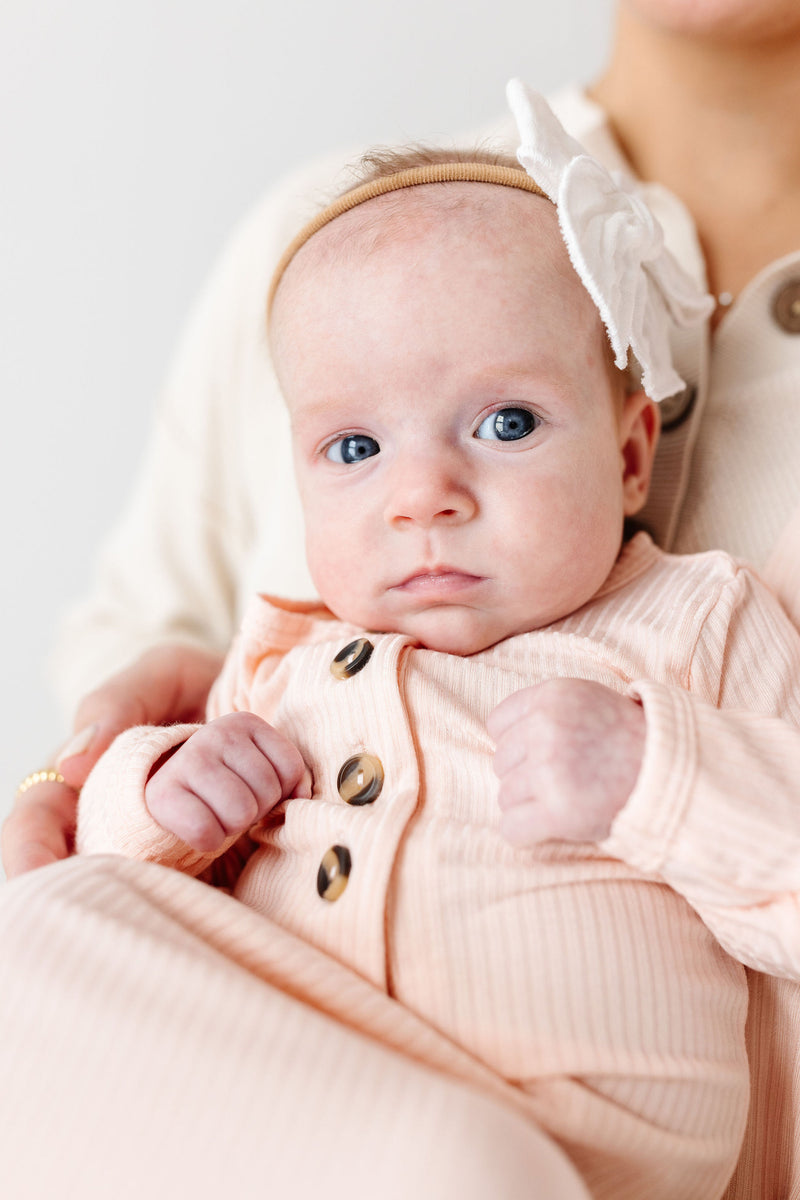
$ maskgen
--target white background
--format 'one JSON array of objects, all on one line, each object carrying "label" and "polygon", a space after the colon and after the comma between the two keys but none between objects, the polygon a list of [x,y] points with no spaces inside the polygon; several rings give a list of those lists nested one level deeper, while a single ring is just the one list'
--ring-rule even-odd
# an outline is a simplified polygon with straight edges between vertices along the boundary
[{"label": "white background", "polygon": [[159,384],[188,306],[232,225],[281,172],[320,152],[361,143],[431,139],[483,123],[503,110],[505,79],[518,74],[542,91],[595,76],[610,43],[612,0],[407,0],[401,4],[256,0],[1,0],[0,15],[0,354],[2,559],[0,816],[7,809],[17,780],[42,764],[67,728],[49,692],[45,664],[60,612],[87,587],[94,549],[120,508],[139,461]]}]

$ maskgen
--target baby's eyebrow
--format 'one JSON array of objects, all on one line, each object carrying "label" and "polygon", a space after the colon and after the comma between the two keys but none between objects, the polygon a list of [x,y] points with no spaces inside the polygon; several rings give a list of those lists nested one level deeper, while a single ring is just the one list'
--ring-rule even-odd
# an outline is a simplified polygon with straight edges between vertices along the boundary
[{"label": "baby's eyebrow", "polygon": [[482,366],[471,375],[465,389],[471,396],[485,400],[493,397],[499,400],[521,398],[520,392],[524,391],[529,399],[536,399],[546,404],[548,394],[558,389],[559,374],[557,358],[550,360],[539,359],[534,365],[528,364],[513,365],[505,364]]},{"label": "baby's eyebrow", "polygon": [[352,421],[354,414],[353,405],[325,399],[320,401],[310,402],[301,402],[295,406],[289,406],[290,427],[293,437],[298,431],[303,432],[306,426],[326,425],[334,428],[338,426],[345,426]]},{"label": "baby's eyebrow", "polygon": [[479,369],[473,377],[473,382],[478,386],[491,388],[500,385],[512,385],[538,380],[547,370],[546,364],[537,364],[533,370],[530,365],[523,364],[516,366],[506,364],[495,367],[491,365]]}]

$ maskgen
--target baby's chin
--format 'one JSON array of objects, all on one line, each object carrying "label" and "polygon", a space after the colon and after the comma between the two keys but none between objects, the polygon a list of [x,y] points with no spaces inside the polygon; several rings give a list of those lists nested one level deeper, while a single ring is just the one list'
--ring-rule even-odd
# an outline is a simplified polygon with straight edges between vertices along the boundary
[{"label": "baby's chin", "polygon": [[499,612],[463,604],[439,604],[413,611],[394,608],[391,612],[381,611],[381,606],[362,605],[357,612],[349,605],[336,605],[329,602],[327,606],[341,620],[373,633],[401,634],[410,637],[422,647],[431,651],[465,657],[477,654],[508,638],[540,628],[556,618],[550,613],[529,612],[524,615]]},{"label": "baby's chin", "polygon": [[471,656],[485,650],[512,635],[513,631],[490,620],[483,619],[472,610],[440,608],[425,614],[415,614],[415,618],[404,623],[405,627],[396,632],[403,632],[412,637],[425,649],[463,657]]}]

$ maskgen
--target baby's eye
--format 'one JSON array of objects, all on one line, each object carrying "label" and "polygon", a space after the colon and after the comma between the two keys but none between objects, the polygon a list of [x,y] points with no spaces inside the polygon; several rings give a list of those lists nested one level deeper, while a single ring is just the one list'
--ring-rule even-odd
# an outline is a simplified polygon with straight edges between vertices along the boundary
[{"label": "baby's eye", "polygon": [[539,418],[526,409],[512,407],[495,410],[483,420],[473,435],[479,439],[508,441],[519,440],[531,433],[540,423]]},{"label": "baby's eye", "polygon": [[329,445],[326,451],[326,457],[332,461],[349,465],[373,456],[379,453],[380,447],[375,439],[366,435],[348,435]]}]

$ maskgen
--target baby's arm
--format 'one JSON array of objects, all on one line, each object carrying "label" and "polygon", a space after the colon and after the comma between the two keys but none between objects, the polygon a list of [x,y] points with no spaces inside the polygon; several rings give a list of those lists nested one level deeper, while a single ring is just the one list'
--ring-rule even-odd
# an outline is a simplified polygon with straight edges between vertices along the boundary
[{"label": "baby's arm", "polygon": [[648,874],[657,876],[686,898],[731,955],[757,970],[800,980],[800,733],[792,720],[764,716],[741,708],[721,710],[676,688],[645,682],[637,685],[648,723],[648,745],[638,782],[627,804],[622,808],[601,848]]},{"label": "baby's arm", "polygon": [[614,819],[633,791],[644,756],[646,725],[643,709],[636,701],[594,681],[566,678],[550,680],[521,690],[505,699],[490,715],[487,728],[496,744],[494,767],[499,779],[498,799],[502,812],[501,831],[510,842],[524,846],[550,839],[598,842],[609,835]]},{"label": "baby's arm", "polygon": [[210,721],[158,765],[145,785],[144,799],[147,809],[160,826],[194,849],[203,853],[216,853],[267,815],[280,800],[298,796],[310,797],[310,777],[299,751],[285,736],[253,713],[237,712]]},{"label": "baby's arm", "polygon": [[[547,837],[600,840],[603,851],[663,880],[686,898],[733,956],[768,973],[800,978],[800,638],[772,596],[749,571],[741,570],[711,613],[696,648],[692,674],[709,678],[712,662],[717,666],[718,697],[716,706],[683,689],[651,681],[636,681],[620,702],[640,708],[647,729],[637,770],[630,777],[618,763],[608,812],[618,806],[605,839],[592,832],[587,779],[618,753],[631,772],[638,754],[638,736],[628,728],[631,709],[619,708],[619,727],[608,725],[603,755],[579,723],[569,730],[570,752],[564,756],[571,779],[571,805],[582,814],[570,830],[517,840],[529,844]],[[532,775],[529,803],[535,804],[553,788],[552,765],[545,756]],[[581,680],[558,681],[576,690]]]},{"label": "baby's arm", "polygon": [[308,775],[298,750],[281,735],[253,714],[241,712],[220,717],[203,726],[138,727],[122,733],[97,763],[81,793],[78,819],[77,848],[80,853],[114,853],[168,865],[197,876],[236,842],[239,836],[282,798],[294,794],[308,794]]}]

